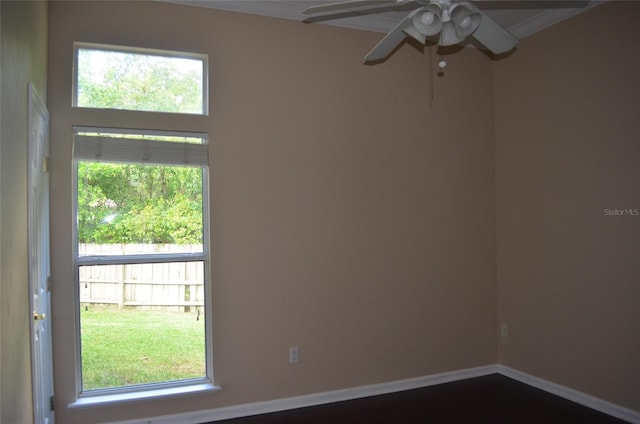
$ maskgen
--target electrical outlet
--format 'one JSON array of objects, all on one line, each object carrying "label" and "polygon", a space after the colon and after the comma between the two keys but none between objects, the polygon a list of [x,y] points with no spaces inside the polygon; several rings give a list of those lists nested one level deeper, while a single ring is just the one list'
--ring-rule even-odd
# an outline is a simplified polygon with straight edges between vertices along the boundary
[{"label": "electrical outlet", "polygon": [[297,347],[291,347],[289,350],[289,360],[290,364],[294,364],[299,362],[300,360],[300,355],[299,348]]}]

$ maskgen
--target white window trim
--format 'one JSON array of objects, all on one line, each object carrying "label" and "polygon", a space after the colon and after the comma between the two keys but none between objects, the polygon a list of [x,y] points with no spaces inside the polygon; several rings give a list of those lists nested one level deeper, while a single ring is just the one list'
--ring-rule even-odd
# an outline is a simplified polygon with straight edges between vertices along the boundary
[{"label": "white window trim", "polygon": [[[68,405],[69,408],[75,408],[174,396],[182,396],[205,391],[218,391],[220,387],[213,384],[213,360],[210,249],[208,153],[205,152],[206,164],[185,164],[183,156],[177,155],[160,163],[169,166],[195,166],[202,169],[203,251],[191,253],[93,256],[80,256],[78,250],[78,234],[77,223],[73,225],[74,304],[77,326],[75,333],[76,400]],[[82,358],[81,354],[79,268],[88,265],[139,264],[166,262],[197,262],[203,262],[204,273],[205,347],[205,377],[192,379],[82,391]],[[207,135],[203,133],[154,130],[133,130],[90,127],[74,127],[74,156],[72,162],[73,191],[72,196],[74,218],[78,213],[78,162],[83,161],[99,162],[95,158],[75,157],[76,137],[85,142],[104,137],[90,136],[77,136],[79,132],[97,132],[167,136],[180,136],[191,137],[196,135],[204,140],[202,144],[182,143],[163,141],[155,141],[159,143],[182,146],[188,149],[192,146],[204,147],[206,152],[208,145]],[[136,158],[123,156],[108,162],[125,163],[147,163]],[[146,142],[149,140],[127,139],[136,142]]]},{"label": "white window trim", "polygon": [[160,388],[156,389],[132,392],[96,395],[79,397],[76,401],[68,404],[68,408],[73,409],[87,408],[112,404],[114,405],[145,400],[160,399],[168,397],[180,397],[197,394],[220,391],[222,387],[209,383],[205,383],[186,385],[175,387]]}]

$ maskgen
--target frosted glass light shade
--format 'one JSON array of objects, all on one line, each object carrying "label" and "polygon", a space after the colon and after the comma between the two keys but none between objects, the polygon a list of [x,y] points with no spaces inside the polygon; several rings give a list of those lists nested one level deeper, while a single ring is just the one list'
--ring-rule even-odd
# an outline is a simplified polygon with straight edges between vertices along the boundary
[{"label": "frosted glass light shade", "polygon": [[450,7],[449,13],[456,32],[459,36],[465,38],[469,36],[477,29],[480,24],[481,16],[477,11],[475,11],[471,5],[464,3],[455,3]]},{"label": "frosted glass light shade", "polygon": [[442,19],[440,7],[436,4],[431,4],[419,9],[412,19],[412,24],[419,33],[425,36],[430,36],[438,34],[442,27]]}]

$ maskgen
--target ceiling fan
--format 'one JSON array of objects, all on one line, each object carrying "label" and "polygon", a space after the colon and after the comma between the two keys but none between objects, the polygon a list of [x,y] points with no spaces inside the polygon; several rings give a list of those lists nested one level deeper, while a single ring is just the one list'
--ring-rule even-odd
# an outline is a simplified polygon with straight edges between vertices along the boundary
[{"label": "ceiling fan", "polygon": [[423,44],[430,40],[437,41],[438,46],[449,46],[461,43],[471,37],[492,53],[497,55],[511,51],[518,43],[518,39],[491,19],[470,1],[462,0],[352,0],[341,2],[312,6],[304,10],[303,14],[308,15],[340,11],[346,9],[394,4],[398,5],[415,4],[416,8],[397,24],[365,57],[365,61],[375,61],[384,59],[408,36]]}]

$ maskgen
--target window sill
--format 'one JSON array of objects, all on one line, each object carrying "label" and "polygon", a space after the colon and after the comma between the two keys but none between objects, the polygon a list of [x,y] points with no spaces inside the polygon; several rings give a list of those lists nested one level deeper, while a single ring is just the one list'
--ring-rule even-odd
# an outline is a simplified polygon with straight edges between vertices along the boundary
[{"label": "window sill", "polygon": [[179,397],[218,391],[222,388],[209,383],[203,383],[194,385],[132,392],[114,394],[90,396],[78,398],[76,401],[69,404],[68,408],[73,409],[109,405],[146,400],[152,400],[170,397]]}]

